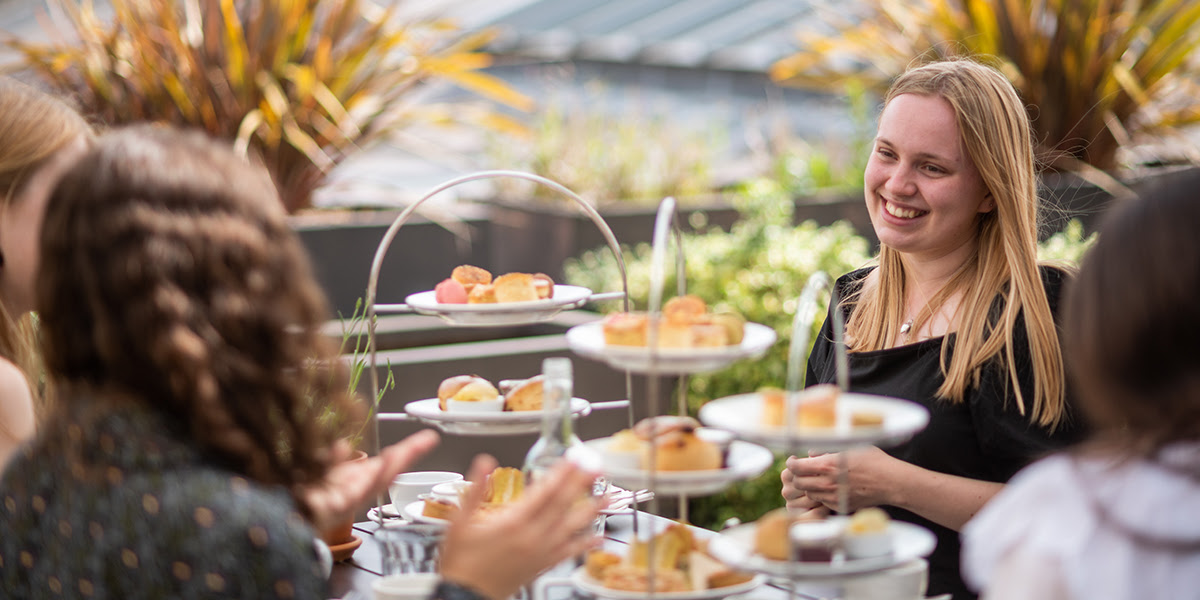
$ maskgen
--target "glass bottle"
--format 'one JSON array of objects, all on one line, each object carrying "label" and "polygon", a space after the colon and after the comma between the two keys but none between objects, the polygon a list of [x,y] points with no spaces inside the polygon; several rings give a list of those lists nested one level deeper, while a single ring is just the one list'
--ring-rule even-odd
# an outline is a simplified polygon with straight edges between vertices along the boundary
[{"label": "glass bottle", "polygon": [[543,388],[543,410],[541,435],[527,453],[524,465],[525,476],[531,483],[551,469],[556,462],[572,452],[576,452],[583,446],[582,442],[574,432],[570,402],[573,395],[573,373],[571,359],[563,357],[551,357],[543,360],[542,367],[544,377]]}]

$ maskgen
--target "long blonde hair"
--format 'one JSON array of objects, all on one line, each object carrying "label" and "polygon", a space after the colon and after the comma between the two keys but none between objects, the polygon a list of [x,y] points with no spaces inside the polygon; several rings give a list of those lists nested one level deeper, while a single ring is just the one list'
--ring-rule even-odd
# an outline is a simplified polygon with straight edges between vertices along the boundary
[{"label": "long blonde hair", "polygon": [[[61,100],[12,79],[0,77],[0,201],[5,209],[10,208],[20,195],[32,174],[54,157],[56,153],[81,136],[91,137],[91,127],[76,111]],[[34,315],[13,315],[0,297],[0,356],[16,365],[25,376],[35,399],[35,412],[40,418],[45,410],[38,378],[42,370],[34,344]]]},{"label": "long blonde hair", "polygon": [[[1020,413],[1041,425],[1054,429],[1064,416],[1065,377],[1060,344],[1037,264],[1038,201],[1030,123],[1023,104],[1009,81],[999,71],[968,58],[930,63],[910,69],[896,80],[888,92],[884,105],[903,93],[942,97],[952,106],[964,146],[995,203],[995,210],[978,216],[978,249],[929,302],[935,308],[958,292],[963,298],[954,323],[957,333],[953,357],[949,359],[949,344],[942,345],[941,364],[945,379],[936,394],[954,403],[962,402],[968,389],[978,384],[981,367],[999,357],[1008,373]],[[847,326],[851,352],[888,348],[904,322],[905,268],[899,251],[881,244],[877,281],[846,301],[855,307]],[[1031,411],[1019,386],[1013,333],[1022,314],[1028,339],[1034,389]],[[932,317],[932,310],[922,310],[911,327],[916,331]],[[1004,302],[999,315],[993,314],[993,304],[998,297]]]}]

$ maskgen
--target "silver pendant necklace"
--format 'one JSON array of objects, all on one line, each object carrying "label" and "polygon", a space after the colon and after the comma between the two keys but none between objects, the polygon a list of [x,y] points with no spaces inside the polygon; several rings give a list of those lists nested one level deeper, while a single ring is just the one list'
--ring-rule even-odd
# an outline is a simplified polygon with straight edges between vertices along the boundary
[{"label": "silver pendant necklace", "polygon": [[899,332],[907,337],[909,334],[913,323],[913,319],[909,319],[900,326]]}]

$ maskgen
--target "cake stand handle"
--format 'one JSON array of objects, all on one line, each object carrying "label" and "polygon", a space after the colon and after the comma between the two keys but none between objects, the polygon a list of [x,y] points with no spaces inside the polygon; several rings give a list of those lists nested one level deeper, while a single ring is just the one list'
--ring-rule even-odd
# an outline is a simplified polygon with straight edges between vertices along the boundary
[{"label": "cake stand handle", "polygon": [[[625,263],[618,243],[611,229],[600,214],[577,194],[559,183],[538,175],[519,171],[499,170],[489,170],[469,174],[451,179],[437,186],[418,200],[407,207],[399,214],[385,233],[378,246],[372,262],[365,299],[370,363],[370,375],[373,405],[369,408],[373,414],[378,411],[379,379],[377,370],[376,299],[379,277],[386,254],[399,230],[423,203],[447,189],[472,181],[497,178],[513,178],[526,180],[543,185],[574,201],[599,229],[616,259],[621,277],[624,295],[624,310],[629,311],[628,282]],[[378,418],[374,420],[374,454],[378,455],[380,451]],[[627,373],[626,382],[626,396],[632,397],[632,379]],[[383,506],[383,494],[377,496],[377,506]],[[633,415],[631,406],[629,413],[631,422]]]}]

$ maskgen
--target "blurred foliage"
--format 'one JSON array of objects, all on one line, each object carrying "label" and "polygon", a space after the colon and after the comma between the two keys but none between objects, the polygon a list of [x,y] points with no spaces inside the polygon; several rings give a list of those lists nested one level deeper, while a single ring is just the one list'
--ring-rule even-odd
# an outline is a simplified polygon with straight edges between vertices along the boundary
[{"label": "blurred foliage", "polygon": [[[750,321],[773,327],[780,338],[760,360],[738,362],[721,371],[687,378],[689,406],[692,415],[708,400],[753,391],[764,385],[785,386],[788,353],[798,298],[808,278],[819,269],[833,278],[867,264],[871,260],[869,243],[844,221],[824,228],[809,220],[794,226],[795,203],[780,183],[763,179],[746,184],[732,198],[742,217],[728,233],[714,227],[699,233],[683,235],[687,292],[701,296],[715,310],[736,310]],[[780,474],[783,457],[778,457],[775,465],[758,478],[732,487],[718,495],[690,499],[690,519],[699,526],[716,529],[729,518],[753,521],[769,510],[782,506]],[[614,256],[605,248],[590,251],[565,265],[568,282],[598,290],[621,289],[621,281]],[[1075,220],[1040,246],[1039,256],[1047,260],[1060,260],[1076,263],[1096,236],[1084,237],[1081,223]],[[640,244],[635,247],[623,247],[631,299],[635,308],[644,310],[648,304],[651,244]],[[824,296],[808,335],[813,341],[827,311],[828,294]],[[663,297],[672,296],[676,286],[673,267],[668,265]],[[604,312],[620,310],[620,301],[612,301],[599,309]],[[674,253],[668,252],[668,261],[674,261]]]},{"label": "blurred foliage", "polygon": [[[348,318],[339,311],[338,316],[341,329],[341,337],[338,355],[347,364],[347,389],[350,394],[361,396],[360,384],[368,366],[369,340],[367,333],[367,312],[363,304],[363,299],[359,297],[356,301],[353,314]],[[368,410],[367,414],[352,418],[328,405],[323,406],[318,421],[325,427],[346,438],[354,448],[361,449],[364,435],[374,416],[385,393],[395,388],[396,383],[390,360],[384,367],[385,375],[372,402],[367,404]]]},{"label": "blurred foliage", "polygon": [[521,130],[517,123],[487,108],[420,103],[415,97],[423,82],[434,80],[450,82],[496,101],[527,111],[533,102],[480,70],[490,65],[490,57],[477,50],[491,37],[488,33],[461,34],[452,23],[438,18],[397,15],[401,1],[383,8],[363,0],[111,0],[112,20],[105,23],[91,1],[48,0],[56,21],[68,31],[50,31],[52,43],[25,41],[5,35],[4,44],[18,52],[22,62],[62,92],[76,96],[83,111],[110,125],[150,121],[202,129],[261,160],[271,173],[289,212],[305,207],[326,173],[346,156],[383,135],[414,124],[463,121],[504,130]]},{"label": "blurred foliage", "polygon": [[1093,246],[1099,235],[1095,233],[1085,237],[1083,224],[1078,219],[1072,219],[1062,230],[1054,234],[1038,245],[1038,260],[1062,262],[1074,266],[1078,266],[1084,254]]},{"label": "blurred foliage", "polygon": [[792,196],[810,196],[824,192],[840,193],[861,191],[866,164],[874,142],[877,96],[851,80],[845,86],[848,114],[852,128],[849,135],[841,137],[830,136],[816,144],[808,140],[794,138],[789,136],[771,141],[772,166],[768,175],[781,183]]},{"label": "blurred foliage", "polygon": [[[489,143],[488,160],[499,168],[520,170],[543,176],[576,192],[593,206],[618,202],[657,202],[666,196],[687,197],[714,192],[712,166],[723,140],[713,138],[719,130],[692,131],[663,117],[651,117],[634,114],[608,115],[592,103],[585,107],[554,105],[537,112],[527,136],[498,138]],[[564,198],[548,189],[522,180],[505,179],[496,181],[502,194],[510,198],[529,198],[557,202]]]},{"label": "blurred foliage", "polygon": [[914,61],[964,55],[995,58],[1029,105],[1041,157],[1044,163],[1063,170],[1109,169],[1117,165],[1117,149],[1152,136],[1174,136],[1178,127],[1200,121],[1200,3],[1193,0],[913,0],[909,2],[879,0],[823,10],[818,27],[800,33],[800,51],[773,64],[770,76],[783,83],[835,90],[850,80],[880,92]]}]

